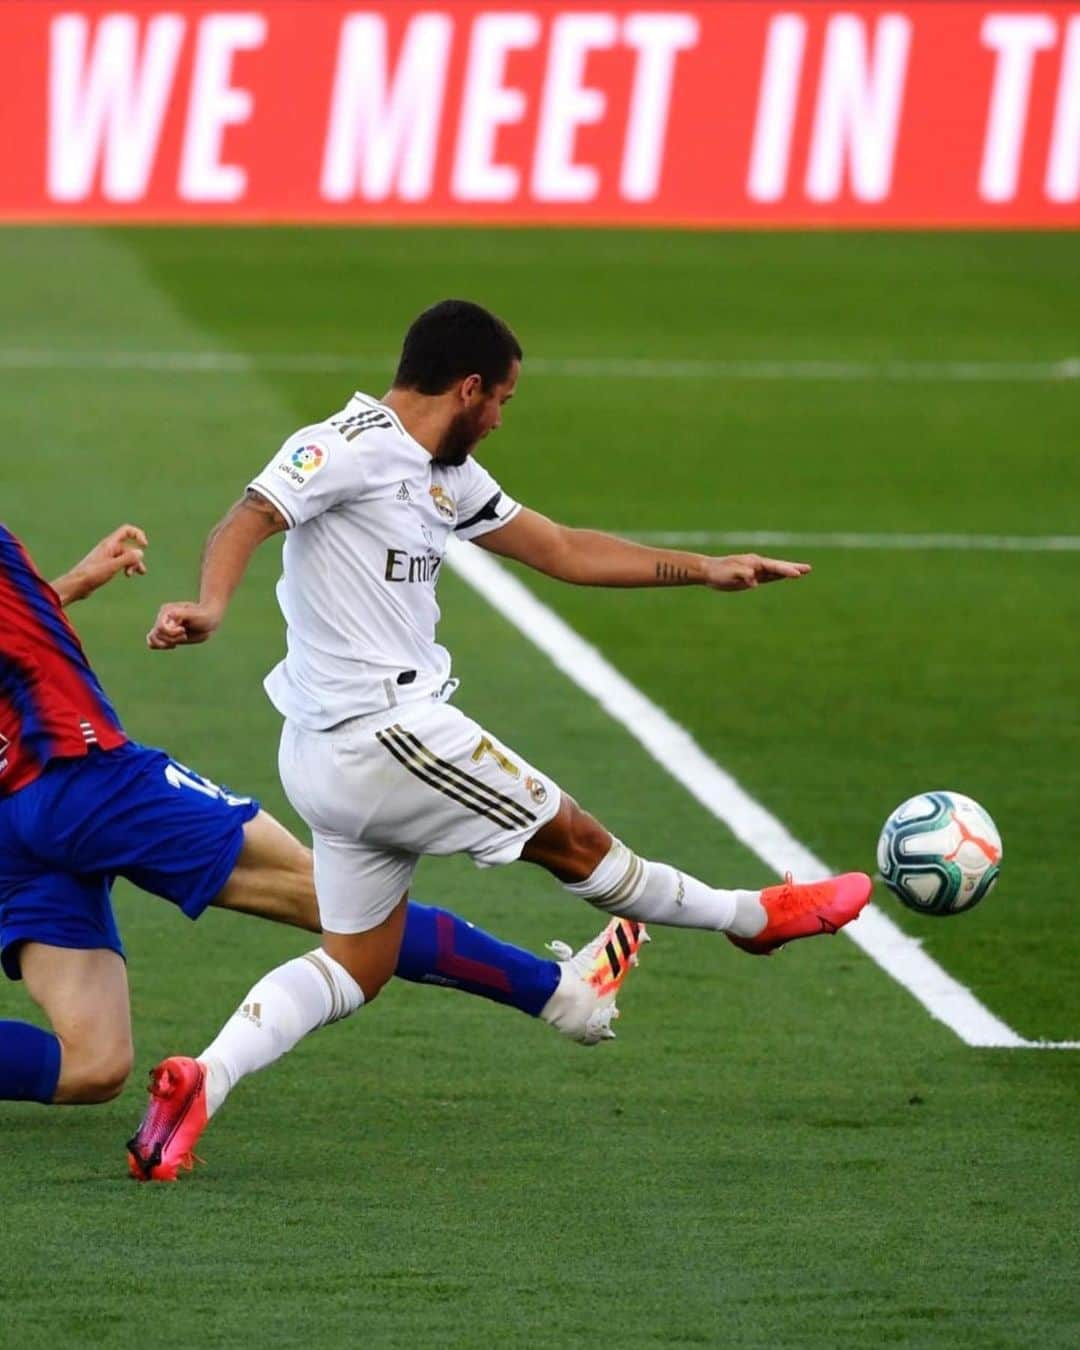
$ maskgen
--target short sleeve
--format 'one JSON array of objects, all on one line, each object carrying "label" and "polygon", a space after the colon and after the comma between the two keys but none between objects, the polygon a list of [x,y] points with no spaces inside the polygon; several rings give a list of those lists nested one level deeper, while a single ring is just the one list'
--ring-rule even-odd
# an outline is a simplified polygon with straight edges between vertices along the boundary
[{"label": "short sleeve", "polygon": [[250,483],[249,487],[268,499],[278,508],[291,528],[314,518],[347,499],[359,495],[363,487],[359,456],[332,427],[324,426],[305,429],[288,438],[273,459]]},{"label": "short sleeve", "polygon": [[471,457],[464,467],[465,481],[457,487],[457,524],[453,527],[457,537],[468,540],[475,539],[508,523],[521,509],[520,504],[505,493],[490,473]]}]

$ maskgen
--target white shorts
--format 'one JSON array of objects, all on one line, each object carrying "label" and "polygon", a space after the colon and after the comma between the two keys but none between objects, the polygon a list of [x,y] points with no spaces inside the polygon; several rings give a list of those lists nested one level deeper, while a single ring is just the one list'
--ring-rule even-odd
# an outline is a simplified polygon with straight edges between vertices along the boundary
[{"label": "white shorts", "polygon": [[350,720],[328,731],[312,732],[286,721],[279,750],[279,773],[290,802],[312,829],[316,888],[321,924],[326,931],[345,933],[364,932],[384,921],[409,889],[419,856],[467,853],[481,868],[517,861],[527,841],[559,811],[560,788],[450,704],[424,700]]}]

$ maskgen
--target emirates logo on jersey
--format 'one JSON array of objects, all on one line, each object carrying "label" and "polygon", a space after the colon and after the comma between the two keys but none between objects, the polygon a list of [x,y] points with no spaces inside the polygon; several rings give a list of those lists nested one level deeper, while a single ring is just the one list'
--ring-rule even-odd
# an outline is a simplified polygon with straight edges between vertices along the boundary
[{"label": "emirates logo on jersey", "polygon": [[384,579],[389,582],[406,583],[430,583],[435,581],[441,565],[442,557],[434,553],[419,555],[410,555],[403,549],[388,548],[384,573]]},{"label": "emirates logo on jersey", "polygon": [[456,518],[456,508],[453,500],[440,485],[435,484],[430,487],[429,491],[435,506],[440,515],[445,519],[452,521]]},{"label": "emirates logo on jersey", "polygon": [[0,773],[2,773],[8,768],[8,759],[6,753],[11,743],[10,739],[0,732]]}]

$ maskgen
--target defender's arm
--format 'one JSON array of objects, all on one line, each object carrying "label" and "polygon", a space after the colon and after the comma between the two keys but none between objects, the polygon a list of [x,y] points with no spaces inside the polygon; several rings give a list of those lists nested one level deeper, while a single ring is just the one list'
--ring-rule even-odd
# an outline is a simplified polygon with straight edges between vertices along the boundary
[{"label": "defender's arm", "polygon": [[137,526],[124,524],[114,530],[97,544],[80,562],[50,584],[64,606],[85,598],[123,571],[128,576],[145,574],[144,551],[148,543],[145,533]]},{"label": "defender's arm", "polygon": [[525,507],[505,525],[474,540],[480,547],[523,563],[546,575],[575,584],[611,587],[662,587],[700,585],[727,591],[749,590],[763,583],[803,576],[811,570],[809,564],[765,558],[753,553],[717,557],[645,546],[605,533],[562,526]]},{"label": "defender's arm", "polygon": [[222,622],[231,596],[243,577],[252,554],[262,542],[287,528],[287,523],[277,508],[258,492],[249,488],[244,497],[233,506],[225,517],[211,532],[203,548],[199,602],[170,602],[161,606],[154,625],[147,637],[148,646],[156,650],[168,650],[177,646],[201,643],[209,639]]}]

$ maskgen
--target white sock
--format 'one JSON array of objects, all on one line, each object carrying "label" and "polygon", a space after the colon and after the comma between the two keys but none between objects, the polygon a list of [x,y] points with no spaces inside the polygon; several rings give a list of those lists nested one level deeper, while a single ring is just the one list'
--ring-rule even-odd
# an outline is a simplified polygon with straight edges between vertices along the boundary
[{"label": "white sock", "polygon": [[207,1113],[213,1115],[239,1080],[277,1060],[313,1030],[349,1016],[365,1002],[362,990],[346,969],[321,949],[316,949],[267,973],[256,983],[210,1045],[197,1057],[207,1068]]},{"label": "white sock", "polygon": [[613,840],[611,849],[589,878],[582,882],[567,885],[566,889],[607,912],[645,922],[731,932],[740,937],[755,937],[764,927],[768,918],[759,898],[760,891],[714,889],[702,882],[665,864],[639,858],[619,840]]}]

